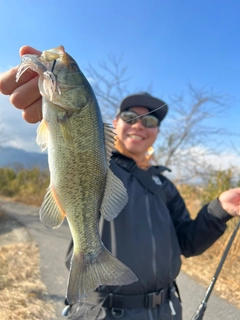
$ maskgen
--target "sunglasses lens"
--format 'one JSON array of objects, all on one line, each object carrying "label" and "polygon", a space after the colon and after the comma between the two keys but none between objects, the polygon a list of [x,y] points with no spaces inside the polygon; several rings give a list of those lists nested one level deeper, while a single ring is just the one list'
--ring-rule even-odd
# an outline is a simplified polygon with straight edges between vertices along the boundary
[{"label": "sunglasses lens", "polygon": [[147,127],[148,128],[154,128],[159,126],[159,119],[152,115],[139,116],[137,113],[130,111],[122,111],[124,112],[120,113],[120,118],[125,122],[132,125],[133,124],[134,124],[139,120],[142,122],[143,126]]},{"label": "sunglasses lens", "polygon": [[120,118],[125,122],[130,124],[134,124],[138,121],[137,117],[139,116],[135,113],[130,111],[125,111],[121,113],[120,114]]},{"label": "sunglasses lens", "polygon": [[145,115],[147,116],[142,117],[142,123],[145,127],[150,128],[154,128],[159,126],[159,121],[155,116],[149,115]]}]

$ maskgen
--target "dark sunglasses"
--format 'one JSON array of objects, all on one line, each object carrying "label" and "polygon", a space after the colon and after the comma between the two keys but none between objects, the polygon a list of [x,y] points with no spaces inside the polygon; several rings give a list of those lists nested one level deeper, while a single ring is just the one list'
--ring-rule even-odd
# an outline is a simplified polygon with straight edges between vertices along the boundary
[{"label": "dark sunglasses", "polygon": [[141,120],[143,126],[147,128],[154,128],[158,127],[160,123],[158,118],[150,114],[141,116],[136,113],[132,111],[124,111],[119,114],[119,117],[125,122],[132,125],[136,123],[137,123],[138,120]]}]

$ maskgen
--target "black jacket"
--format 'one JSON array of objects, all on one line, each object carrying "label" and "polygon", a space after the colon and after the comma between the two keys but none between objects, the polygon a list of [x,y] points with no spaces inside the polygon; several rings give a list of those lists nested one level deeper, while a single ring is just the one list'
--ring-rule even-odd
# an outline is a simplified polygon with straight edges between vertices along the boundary
[{"label": "black jacket", "polygon": [[[214,243],[224,232],[226,228],[226,221],[231,218],[222,208],[217,199],[202,208],[195,220],[191,219],[182,198],[173,183],[159,172],[159,176],[164,190],[167,197],[166,206],[161,196],[157,197],[141,185],[137,178],[132,175],[123,165],[129,160],[118,153],[114,153],[111,163],[111,170],[123,181],[128,193],[129,201],[121,213],[113,221],[108,222],[101,218],[100,223],[100,231],[104,245],[121,261],[131,268],[138,278],[139,281],[127,286],[123,286],[119,288],[109,287],[100,289],[101,291],[106,292],[117,290],[118,293],[129,294],[138,294],[155,291],[164,288],[176,278],[180,270],[181,264],[180,254],[188,257],[200,254]],[[114,159],[118,158],[118,164]]]}]

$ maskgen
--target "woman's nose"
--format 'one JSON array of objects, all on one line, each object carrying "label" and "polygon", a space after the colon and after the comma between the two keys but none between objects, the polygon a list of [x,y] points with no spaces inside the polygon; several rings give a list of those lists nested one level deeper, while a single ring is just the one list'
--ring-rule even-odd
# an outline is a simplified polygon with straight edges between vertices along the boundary
[{"label": "woman's nose", "polygon": [[141,118],[137,118],[139,119],[135,119],[138,121],[131,126],[133,127],[140,128],[144,128],[144,126],[143,126]]}]

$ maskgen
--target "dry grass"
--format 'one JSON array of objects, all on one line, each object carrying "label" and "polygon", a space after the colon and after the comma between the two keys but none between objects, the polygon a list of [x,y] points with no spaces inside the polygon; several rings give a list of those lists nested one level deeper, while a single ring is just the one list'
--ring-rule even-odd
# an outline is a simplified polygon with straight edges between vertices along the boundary
[{"label": "dry grass", "polygon": [[[0,319],[7,320],[27,320],[25,319],[31,320],[35,319],[48,320],[52,319],[55,315],[55,310],[52,301],[47,300],[46,289],[45,285],[41,282],[40,275],[40,258],[38,248],[34,242],[25,242],[21,243],[0,245],[0,299],[1,303],[0,314]],[[6,218],[2,212],[0,212],[0,233],[4,233],[2,220]]]},{"label": "dry grass", "polygon": [[20,194],[15,196],[11,198],[11,201],[22,203],[33,206],[40,207],[43,202],[44,197],[46,192],[43,194],[33,194],[31,193],[22,195]]}]

